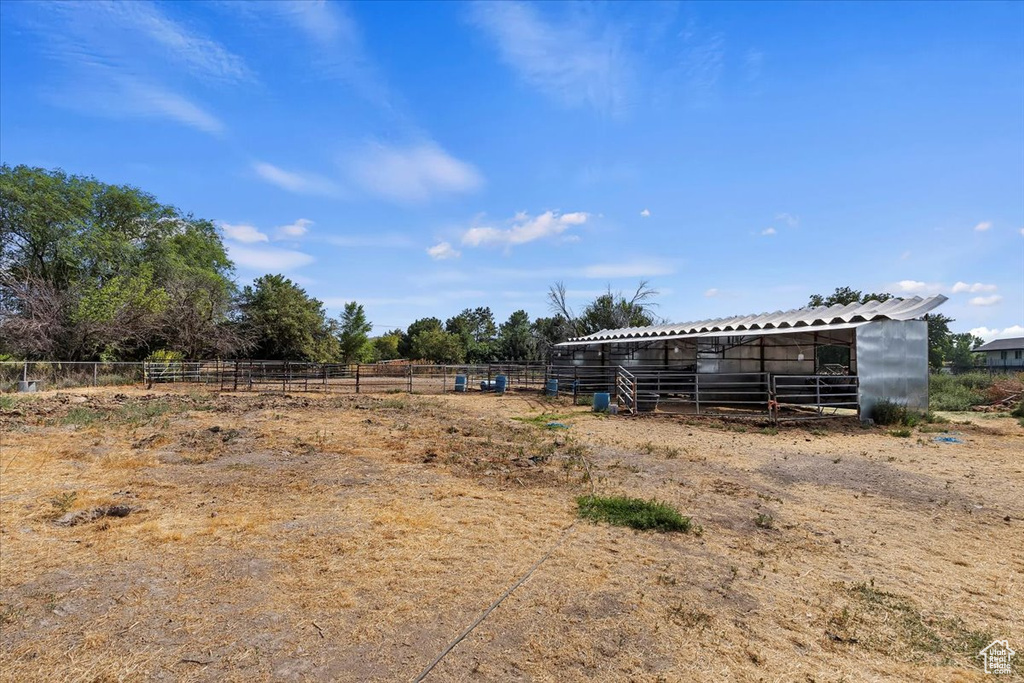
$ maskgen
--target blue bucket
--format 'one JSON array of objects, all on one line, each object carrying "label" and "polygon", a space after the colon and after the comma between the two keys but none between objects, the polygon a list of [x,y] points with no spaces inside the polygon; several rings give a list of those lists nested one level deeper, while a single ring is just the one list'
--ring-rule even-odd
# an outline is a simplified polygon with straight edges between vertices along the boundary
[{"label": "blue bucket", "polygon": [[610,404],[610,393],[606,392],[599,392],[594,394],[593,403],[593,412],[607,412]]},{"label": "blue bucket", "polygon": [[503,375],[497,375],[495,378],[495,390],[498,395],[502,394],[505,392],[507,385],[507,376]]},{"label": "blue bucket", "polygon": [[552,396],[557,397],[558,393],[558,379],[548,379],[546,383],[545,390],[545,394],[548,396]]},{"label": "blue bucket", "polygon": [[467,388],[467,379],[466,375],[457,374],[455,377],[454,391],[459,392],[465,392]]}]

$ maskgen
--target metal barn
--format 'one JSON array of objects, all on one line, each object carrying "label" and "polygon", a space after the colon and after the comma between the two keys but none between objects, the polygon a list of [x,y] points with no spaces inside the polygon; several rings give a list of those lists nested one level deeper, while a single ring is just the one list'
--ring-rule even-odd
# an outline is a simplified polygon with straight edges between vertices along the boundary
[{"label": "metal barn", "polygon": [[696,414],[767,414],[781,418],[855,413],[867,419],[880,399],[895,400],[914,410],[925,411],[928,405],[928,341],[926,315],[948,299],[940,295],[794,310],[676,324],[606,330],[558,344],[552,358],[552,375],[581,394],[607,391],[615,396],[620,408],[636,413],[654,409]]}]

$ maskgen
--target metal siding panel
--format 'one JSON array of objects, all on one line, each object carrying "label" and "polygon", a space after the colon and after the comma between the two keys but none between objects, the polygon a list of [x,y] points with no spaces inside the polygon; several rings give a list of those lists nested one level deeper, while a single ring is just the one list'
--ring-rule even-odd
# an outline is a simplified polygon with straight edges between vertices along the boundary
[{"label": "metal siding panel", "polygon": [[925,412],[928,408],[928,358],[927,323],[923,321],[900,321],[884,320],[869,323],[858,328],[856,334],[857,370],[860,387],[860,410],[863,418],[870,417],[874,404],[883,399],[897,401],[914,410]]}]

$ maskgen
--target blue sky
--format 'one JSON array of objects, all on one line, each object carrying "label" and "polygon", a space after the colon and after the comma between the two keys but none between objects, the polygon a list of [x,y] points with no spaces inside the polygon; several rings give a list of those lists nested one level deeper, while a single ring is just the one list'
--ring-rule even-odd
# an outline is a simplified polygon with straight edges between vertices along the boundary
[{"label": "blue sky", "polygon": [[605,289],[630,290],[643,278],[660,291],[658,315],[677,322],[797,307],[841,285],[905,295],[946,293],[955,331],[973,331],[987,338],[1024,333],[1024,3],[755,3],[489,4],[262,2],[110,3],[0,3],[0,159],[129,183],[220,225],[242,285],[265,272],[283,272],[325,303],[331,316],[349,299],[362,302],[378,333],[430,314],[444,319],[467,307],[489,305],[500,322],[517,308],[547,316],[546,290],[564,280],[577,307]]}]

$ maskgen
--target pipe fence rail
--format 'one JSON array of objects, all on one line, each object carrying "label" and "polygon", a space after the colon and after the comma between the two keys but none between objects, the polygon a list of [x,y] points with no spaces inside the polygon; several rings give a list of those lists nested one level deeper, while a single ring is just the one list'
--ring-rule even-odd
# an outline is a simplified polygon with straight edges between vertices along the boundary
[{"label": "pipe fence rail", "polygon": [[589,400],[595,393],[608,392],[623,411],[635,414],[655,411],[725,416],[768,416],[775,420],[855,413],[858,409],[859,385],[856,375],[798,375],[759,373],[697,373],[688,368],[665,366],[636,366],[550,365],[539,363],[511,363],[436,365],[399,362],[356,364],[245,360],[211,360],[203,361],[97,362],[36,361],[0,361],[0,390],[5,392],[143,384],[148,387],[173,383],[205,385],[223,391],[313,391],[337,393],[406,393],[439,394],[456,391],[456,377],[461,376],[458,387],[473,391],[493,391],[498,375],[506,377],[506,390],[547,390],[555,379],[559,395],[571,395],[574,401]]}]

